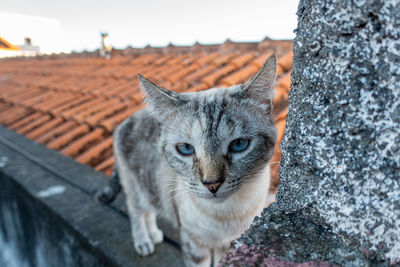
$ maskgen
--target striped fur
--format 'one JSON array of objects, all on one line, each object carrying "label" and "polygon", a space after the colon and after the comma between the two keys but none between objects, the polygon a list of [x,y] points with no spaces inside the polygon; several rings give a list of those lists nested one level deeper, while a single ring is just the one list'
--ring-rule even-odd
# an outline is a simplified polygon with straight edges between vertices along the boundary
[{"label": "striped fur", "polygon": [[[212,89],[197,93],[185,93],[179,94],[160,87],[141,76],[139,78],[149,106],[129,118],[118,127],[114,134],[114,150],[117,170],[125,194],[132,227],[132,234],[136,251],[143,256],[153,253],[155,244],[161,242],[163,237],[156,224],[156,216],[162,216],[180,228],[184,261],[189,266],[209,266],[211,262],[211,251],[214,251],[214,257],[217,262],[232,240],[240,236],[250,225],[255,215],[259,214],[267,201],[270,178],[268,162],[272,155],[276,139],[276,131],[270,116],[272,106],[276,67],[276,56],[271,56],[262,68],[248,83],[222,89]],[[236,153],[229,150],[230,142],[239,138],[250,140],[248,147],[242,152]],[[189,156],[184,156],[177,152],[176,144],[187,143],[194,147],[195,153]],[[218,191],[214,192],[204,185],[218,182]]]}]

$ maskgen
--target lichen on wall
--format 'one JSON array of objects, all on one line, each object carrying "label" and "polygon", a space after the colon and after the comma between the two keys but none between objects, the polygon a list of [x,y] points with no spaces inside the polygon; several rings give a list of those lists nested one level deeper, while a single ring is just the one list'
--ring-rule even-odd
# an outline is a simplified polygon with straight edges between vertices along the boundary
[{"label": "lichen on wall", "polygon": [[297,35],[294,41],[294,61],[290,99],[290,106],[284,140],[282,146],[283,156],[278,197],[278,208],[294,212],[307,207],[309,212],[302,212],[302,216],[322,225],[328,225],[347,242],[362,251],[370,259],[383,260],[398,264],[400,255],[400,2],[395,0],[367,1],[332,1],[315,0],[311,1],[301,1],[299,6]]}]

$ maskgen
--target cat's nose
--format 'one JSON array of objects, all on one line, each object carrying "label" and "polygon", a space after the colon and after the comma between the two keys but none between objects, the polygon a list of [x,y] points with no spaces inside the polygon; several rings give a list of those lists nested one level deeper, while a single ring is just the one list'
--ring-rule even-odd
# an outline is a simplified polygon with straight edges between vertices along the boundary
[{"label": "cat's nose", "polygon": [[211,193],[216,193],[221,185],[222,185],[223,181],[222,180],[219,180],[211,182],[209,181],[202,181],[203,185],[206,186]]}]

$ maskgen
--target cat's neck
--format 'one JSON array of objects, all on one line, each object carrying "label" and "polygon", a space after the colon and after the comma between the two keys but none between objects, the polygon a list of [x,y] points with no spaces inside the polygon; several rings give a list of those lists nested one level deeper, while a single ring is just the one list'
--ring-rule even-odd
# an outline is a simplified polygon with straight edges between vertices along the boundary
[{"label": "cat's neck", "polygon": [[[190,194],[190,202],[197,210],[205,215],[221,221],[244,220],[259,214],[267,201],[270,182],[270,174],[269,164],[265,166],[262,172],[258,173],[257,176],[248,178],[246,182],[242,184],[241,188],[236,192],[223,201],[215,201],[212,199],[208,199],[200,198]],[[187,203],[188,199],[181,201],[177,199],[177,203]]]}]

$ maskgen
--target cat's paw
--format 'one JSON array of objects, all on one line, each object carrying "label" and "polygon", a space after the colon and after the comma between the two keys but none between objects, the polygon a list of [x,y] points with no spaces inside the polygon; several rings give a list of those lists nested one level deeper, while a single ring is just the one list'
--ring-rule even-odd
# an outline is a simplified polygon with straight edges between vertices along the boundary
[{"label": "cat's paw", "polygon": [[134,242],[134,246],[137,253],[142,256],[147,256],[153,253],[155,248],[154,243],[150,240],[139,240]]},{"label": "cat's paw", "polygon": [[160,229],[156,228],[158,229],[155,229],[151,231],[150,232],[150,236],[152,240],[154,243],[155,244],[161,243],[163,240],[163,233]]}]

